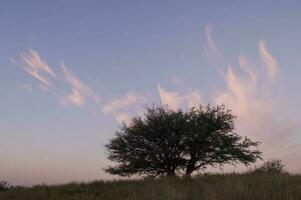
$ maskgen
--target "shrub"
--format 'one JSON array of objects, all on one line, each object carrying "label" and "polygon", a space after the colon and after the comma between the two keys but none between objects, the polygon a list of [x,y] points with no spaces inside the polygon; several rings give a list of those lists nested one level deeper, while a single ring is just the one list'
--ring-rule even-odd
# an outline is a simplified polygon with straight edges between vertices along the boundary
[{"label": "shrub", "polygon": [[0,191],[5,191],[9,189],[10,188],[10,184],[8,182],[4,181],[0,181]]},{"label": "shrub", "polygon": [[276,174],[283,174],[288,172],[285,169],[285,164],[281,161],[283,160],[270,160],[266,161],[259,167],[254,169],[253,172],[254,173],[259,173]]}]

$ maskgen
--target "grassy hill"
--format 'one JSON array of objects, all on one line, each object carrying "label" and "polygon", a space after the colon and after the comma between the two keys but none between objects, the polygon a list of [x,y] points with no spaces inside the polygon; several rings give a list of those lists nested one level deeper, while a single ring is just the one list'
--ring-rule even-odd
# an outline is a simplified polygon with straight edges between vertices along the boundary
[{"label": "grassy hill", "polygon": [[109,182],[97,181],[89,183],[73,183],[62,185],[55,185],[51,186],[43,185],[36,186],[29,188],[14,188],[0,192],[0,200],[91,200],[198,200],[202,199],[207,200],[301,200],[301,176],[284,174],[277,175],[261,174],[228,174],[226,175],[209,175],[199,176],[192,178],[172,178],[152,179],[150,178],[142,180],[114,181]]}]

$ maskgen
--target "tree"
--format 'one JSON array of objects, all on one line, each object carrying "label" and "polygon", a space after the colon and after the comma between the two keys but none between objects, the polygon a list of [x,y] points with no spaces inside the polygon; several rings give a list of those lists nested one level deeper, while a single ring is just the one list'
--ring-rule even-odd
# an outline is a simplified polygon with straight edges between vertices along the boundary
[{"label": "tree", "polygon": [[148,108],[144,116],[134,117],[129,124],[123,124],[120,130],[116,133],[116,137],[111,140],[106,146],[108,153],[108,159],[118,163],[116,166],[110,166],[104,170],[109,173],[124,176],[130,176],[135,174],[142,175],[162,176],[166,175],[171,176],[178,174],[185,174],[189,176],[192,172],[199,170],[203,170],[210,166],[241,163],[248,165],[261,158],[261,153],[257,148],[260,142],[253,142],[248,138],[244,138],[235,133],[234,121],[235,117],[230,110],[226,110],[224,106],[212,106],[208,105],[204,107],[192,108],[187,112],[180,110],[171,110],[167,106],[163,106]]}]

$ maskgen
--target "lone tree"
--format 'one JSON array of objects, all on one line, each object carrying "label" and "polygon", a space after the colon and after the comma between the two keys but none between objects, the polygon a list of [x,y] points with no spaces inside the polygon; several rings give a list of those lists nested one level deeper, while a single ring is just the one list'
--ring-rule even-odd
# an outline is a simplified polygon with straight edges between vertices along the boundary
[{"label": "lone tree", "polygon": [[234,132],[234,122],[235,116],[223,106],[212,106],[208,105],[204,107],[193,108],[186,112],[180,110],[171,110],[167,106],[163,106],[148,108],[144,116],[134,117],[128,125],[124,123],[113,139],[106,146],[108,153],[108,159],[118,163],[116,166],[111,166],[105,169],[107,173],[123,176],[130,176],[136,174],[141,175],[164,176],[164,175],[173,176],[177,174],[183,174],[190,176],[192,172],[205,169],[209,166],[222,166],[225,164],[236,164],[241,163],[248,165],[261,158],[261,153],[257,148],[260,142],[253,142],[249,138],[240,136]]}]

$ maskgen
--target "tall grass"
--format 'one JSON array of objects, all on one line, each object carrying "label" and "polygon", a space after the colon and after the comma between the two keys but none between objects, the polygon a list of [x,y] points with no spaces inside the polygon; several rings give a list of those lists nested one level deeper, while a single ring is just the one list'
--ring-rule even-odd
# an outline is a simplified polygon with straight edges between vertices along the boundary
[{"label": "tall grass", "polygon": [[149,178],[142,180],[120,181],[105,182],[101,181],[97,181],[89,183],[72,183],[64,185],[59,185],[49,186],[45,185],[35,186],[31,188],[17,189],[11,189],[7,191],[0,192],[0,199],[3,200],[90,200],[301,200],[301,176],[297,175],[279,174],[272,174],[243,174],[211,175],[199,176],[192,178],[171,178],[155,179]]}]

